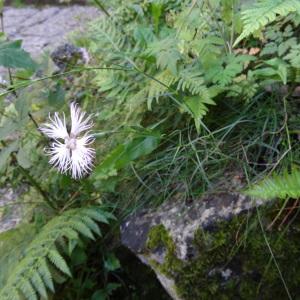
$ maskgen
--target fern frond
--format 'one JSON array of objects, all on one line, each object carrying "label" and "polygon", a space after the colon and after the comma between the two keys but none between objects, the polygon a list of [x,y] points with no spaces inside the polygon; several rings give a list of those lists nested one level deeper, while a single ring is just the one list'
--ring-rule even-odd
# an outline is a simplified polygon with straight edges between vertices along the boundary
[{"label": "fern frond", "polygon": [[64,273],[70,277],[71,277],[71,272],[65,260],[56,249],[51,249],[48,254],[48,258],[55,267],[61,271],[63,273]]},{"label": "fern frond", "polygon": [[[46,261],[43,258],[39,263],[39,267],[37,271],[41,277],[43,281],[43,286],[40,287],[40,289],[44,289],[48,288],[51,292],[54,292],[55,291],[54,286],[53,279],[50,271]],[[35,273],[34,271],[33,274]]]},{"label": "fern frond", "polygon": [[284,57],[285,60],[289,60],[292,66],[292,67],[296,68],[300,68],[300,44],[296,44],[298,45],[293,45],[290,50],[288,54]]},{"label": "fern frond", "polygon": [[45,286],[43,282],[43,280],[41,276],[38,272],[34,272],[31,279],[31,283],[33,287],[38,293],[41,297],[46,299],[47,297],[47,291]]},{"label": "fern frond", "polygon": [[300,2],[297,0],[263,0],[256,3],[253,8],[248,9],[242,12],[242,19],[244,28],[242,33],[237,39],[234,44],[234,46],[238,44],[241,40],[272,22],[275,21],[276,17],[279,16],[284,17],[293,12],[300,12]]},{"label": "fern frond", "polygon": [[160,97],[165,96],[169,88],[174,82],[177,79],[173,75],[169,70],[166,70],[155,76],[156,81],[151,79],[149,83],[149,87],[147,87],[148,91],[147,102],[148,109],[151,110],[152,102],[154,99],[158,101]]},{"label": "fern frond", "polygon": [[199,133],[201,120],[207,113],[208,109],[207,105],[215,105],[215,103],[211,98],[207,99],[203,98],[200,96],[191,96],[189,97],[185,97],[184,102],[182,106],[184,110],[185,111],[192,115],[193,119],[194,117],[195,127]]},{"label": "fern frond", "polygon": [[205,79],[204,81],[203,73],[200,71],[195,70],[191,69],[187,69],[182,71],[181,71],[179,75],[179,80],[177,84],[177,90],[185,91],[189,91],[192,95],[201,95],[202,98],[208,101],[210,98],[209,92],[205,84]]},{"label": "fern frond", "polygon": [[30,224],[21,224],[21,225],[13,229],[7,231],[0,234],[0,290],[5,284],[7,279],[11,273],[11,271],[23,257],[25,250],[33,239],[37,233],[34,225]]},{"label": "fern frond", "polygon": [[24,299],[29,300],[36,300],[38,295],[44,298],[47,293],[47,289],[54,291],[54,280],[51,268],[64,274],[71,277],[71,272],[64,257],[59,252],[57,247],[59,240],[64,239],[68,241],[74,241],[74,238],[78,240],[80,234],[92,239],[94,239],[94,233],[99,234],[101,233],[96,222],[102,222],[107,223],[113,217],[98,207],[92,207],[90,208],[82,208],[69,210],[61,215],[54,218],[43,227],[41,231],[26,249],[24,257],[12,271],[4,287],[0,293],[0,300],[7,300],[9,299],[18,300]]},{"label": "fern frond", "polygon": [[101,45],[101,49],[102,57],[105,57],[106,62],[107,60],[123,58],[124,54],[124,50],[126,45],[126,37],[118,27],[116,23],[113,18],[100,18],[91,23],[90,30],[90,37],[92,41],[91,50],[99,54],[99,47],[98,43],[102,44]]},{"label": "fern frond", "polygon": [[263,199],[270,199],[277,198],[284,199],[289,197],[292,198],[296,198],[300,197],[300,171],[296,170],[291,173],[286,172],[282,175],[276,175],[270,178],[268,178],[257,184],[251,187],[245,193],[250,196]]},{"label": "fern frond", "polygon": [[159,69],[160,67],[162,71],[166,69],[172,73],[174,75],[178,74],[177,73],[177,62],[181,59],[181,55],[178,49],[178,41],[174,38],[167,38],[162,40],[156,41],[150,44],[146,50],[146,54],[149,56],[154,56],[156,59],[156,64]]}]

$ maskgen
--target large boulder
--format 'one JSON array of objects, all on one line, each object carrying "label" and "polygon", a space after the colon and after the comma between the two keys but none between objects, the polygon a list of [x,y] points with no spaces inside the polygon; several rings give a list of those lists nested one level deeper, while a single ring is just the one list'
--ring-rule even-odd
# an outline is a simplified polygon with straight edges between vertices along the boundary
[{"label": "large boulder", "polygon": [[[121,226],[121,235],[122,243],[154,270],[158,278],[173,299],[179,300],[224,299],[288,299],[291,293],[299,295],[299,281],[298,268],[290,265],[297,261],[300,253],[298,224],[289,225],[287,232],[283,235],[276,225],[266,233],[265,227],[271,224],[280,207],[276,208],[277,202],[254,200],[242,194],[230,192],[222,192],[195,200],[189,203],[177,200],[165,203],[157,209],[142,210],[130,216]],[[283,279],[290,280],[289,284],[283,283]]]}]

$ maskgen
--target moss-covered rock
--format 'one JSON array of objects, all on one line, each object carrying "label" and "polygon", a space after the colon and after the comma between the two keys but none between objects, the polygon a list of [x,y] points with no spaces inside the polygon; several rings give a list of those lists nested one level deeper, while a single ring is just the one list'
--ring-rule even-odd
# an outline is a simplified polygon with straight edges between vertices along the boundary
[{"label": "moss-covered rock", "polygon": [[[252,202],[248,198],[232,195],[231,201],[223,195],[211,197],[209,203],[207,198],[200,200],[184,210],[182,204],[168,204],[160,208],[159,212],[143,212],[139,215],[133,216],[122,226],[122,235],[123,243],[130,247],[130,239],[125,239],[131,235],[135,236],[134,248],[131,248],[142,260],[153,268],[162,283],[173,299],[195,300],[210,299],[296,299],[300,293],[300,263],[299,259],[300,249],[300,221],[295,220],[284,229],[274,225],[270,231],[266,229],[278,213],[281,203],[268,204],[256,209],[254,207],[261,206],[262,202]],[[208,211],[214,208],[214,213],[207,218]],[[184,232],[188,229],[192,232],[188,235]],[[140,232],[136,236],[133,232]],[[180,210],[180,218],[177,217]],[[224,211],[229,212],[225,216]],[[134,230],[134,226],[140,226]]]}]

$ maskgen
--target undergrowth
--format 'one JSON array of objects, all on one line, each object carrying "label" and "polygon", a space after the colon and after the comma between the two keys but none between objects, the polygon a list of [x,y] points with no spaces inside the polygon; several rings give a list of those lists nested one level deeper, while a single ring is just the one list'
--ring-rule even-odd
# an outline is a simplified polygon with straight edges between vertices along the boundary
[{"label": "undergrowth", "polygon": [[[225,190],[244,192],[259,198],[299,198],[299,104],[297,87],[300,81],[299,44],[300,9],[298,0],[267,0],[248,3],[236,0],[179,1],[175,0],[127,1],[113,0],[99,5],[106,13],[91,23],[85,36],[72,35],[74,43],[87,49],[89,61],[84,64],[68,66],[64,71],[57,70],[46,55],[36,62],[21,48],[21,42],[7,41],[4,36],[0,43],[0,65],[6,67],[10,76],[1,84],[0,123],[0,183],[13,188],[24,186],[24,192],[17,201],[22,207],[23,217],[20,226],[0,235],[1,270],[0,275],[1,299],[102,299],[141,299],[144,288],[134,288],[136,279],[128,281],[129,272],[125,275],[120,270],[127,267],[120,264],[120,246],[118,227],[127,215],[140,208],[158,206],[166,200],[199,201],[201,195]],[[93,113],[96,155],[94,171],[81,181],[76,181],[50,168],[43,150],[48,142],[37,128],[44,121],[49,112],[65,111],[71,101],[75,101],[86,111]],[[153,295],[153,290],[143,298]]]}]

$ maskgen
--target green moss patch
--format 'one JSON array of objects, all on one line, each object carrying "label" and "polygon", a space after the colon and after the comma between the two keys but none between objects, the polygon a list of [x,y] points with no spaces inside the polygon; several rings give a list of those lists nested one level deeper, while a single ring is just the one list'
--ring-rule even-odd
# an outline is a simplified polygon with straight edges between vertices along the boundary
[{"label": "green moss patch", "polygon": [[[207,230],[197,230],[194,239],[194,246],[198,255],[193,259],[187,262],[183,262],[176,257],[176,246],[166,228],[162,225],[154,226],[150,231],[147,244],[148,251],[157,251],[161,248],[165,253],[165,258],[163,264],[151,260],[152,265],[165,275],[174,279],[178,294],[185,300],[212,299],[288,299],[287,292],[282,280],[284,280],[293,299],[300,294],[300,265],[299,261],[300,249],[300,229],[299,222],[293,222],[287,229],[282,231],[275,227],[270,231],[262,230],[255,210],[252,214],[238,216],[229,221],[220,222]],[[274,213],[267,210],[260,214],[266,216],[262,222],[264,227],[272,221]],[[271,255],[270,248],[277,262],[278,268]]]}]

